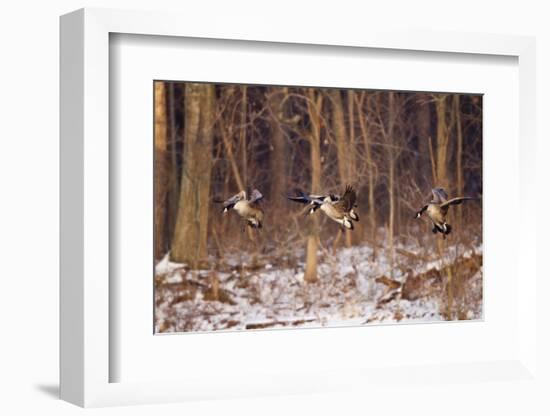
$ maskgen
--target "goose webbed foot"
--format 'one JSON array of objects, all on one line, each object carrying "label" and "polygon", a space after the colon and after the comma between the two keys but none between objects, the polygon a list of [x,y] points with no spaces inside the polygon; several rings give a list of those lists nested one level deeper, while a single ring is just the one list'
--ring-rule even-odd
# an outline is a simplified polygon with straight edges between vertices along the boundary
[{"label": "goose webbed foot", "polygon": [[342,221],[342,226],[344,229],[345,230],[353,230],[354,228],[353,223],[350,219],[346,218]]}]

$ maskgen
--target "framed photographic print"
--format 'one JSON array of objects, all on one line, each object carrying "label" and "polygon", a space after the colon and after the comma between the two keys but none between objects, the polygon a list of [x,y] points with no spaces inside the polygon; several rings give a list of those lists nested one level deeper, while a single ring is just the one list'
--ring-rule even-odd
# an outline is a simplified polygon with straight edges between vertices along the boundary
[{"label": "framed photographic print", "polygon": [[[173,14],[86,9],[61,17],[61,243],[61,397],[82,406],[146,403],[260,395],[336,391],[376,391],[397,378],[402,383],[469,382],[533,379],[535,365],[534,232],[524,225],[533,167],[534,43],[532,38],[470,34],[363,31],[328,36],[322,29],[279,31],[276,26],[244,26],[246,35],[235,35],[227,22],[208,29],[195,21],[183,26]],[[500,238],[504,223],[513,242]]]},{"label": "framed photographic print", "polygon": [[[154,230],[155,244],[155,333],[357,325],[390,322],[482,319],[482,95],[474,94],[386,91],[307,87],[222,84],[155,80]],[[427,222],[418,221],[425,214]]]}]

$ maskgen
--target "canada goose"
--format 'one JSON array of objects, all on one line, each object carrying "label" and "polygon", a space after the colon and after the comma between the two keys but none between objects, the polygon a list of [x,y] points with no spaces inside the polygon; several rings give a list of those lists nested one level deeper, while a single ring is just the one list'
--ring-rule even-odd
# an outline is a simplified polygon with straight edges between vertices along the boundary
[{"label": "canada goose", "polygon": [[264,196],[256,189],[254,189],[247,199],[247,193],[243,190],[237,194],[223,202],[223,214],[227,213],[230,209],[234,209],[240,217],[244,218],[249,226],[253,228],[262,228],[262,224],[264,212],[260,204],[260,202]]},{"label": "canada goose", "polygon": [[296,196],[288,196],[287,199],[297,202],[311,205],[308,210],[308,214],[313,214],[319,207],[328,217],[337,222],[347,229],[354,229],[352,221],[359,221],[359,217],[355,210],[356,206],[356,193],[354,189],[348,185],[345,190],[342,196],[332,194],[322,195],[307,194],[299,190],[296,191]]},{"label": "canada goose", "polygon": [[450,205],[459,205],[464,201],[477,199],[470,197],[457,197],[449,199],[443,188],[434,188],[432,191],[433,197],[431,201],[415,214],[415,218],[420,218],[425,211],[432,222],[434,226],[432,230],[434,234],[438,232],[442,233],[444,238],[451,232],[452,228],[449,224],[446,223],[446,216]]}]

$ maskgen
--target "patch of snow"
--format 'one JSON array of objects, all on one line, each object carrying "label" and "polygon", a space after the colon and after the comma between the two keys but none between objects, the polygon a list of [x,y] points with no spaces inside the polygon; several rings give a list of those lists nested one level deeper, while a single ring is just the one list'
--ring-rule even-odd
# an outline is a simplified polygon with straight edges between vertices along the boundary
[{"label": "patch of snow", "polygon": [[[373,323],[432,321],[443,320],[441,298],[435,295],[421,298],[412,301],[401,299],[401,288],[391,291],[386,285],[376,282],[377,277],[385,276],[399,282],[404,282],[410,269],[420,274],[432,268],[438,270],[458,257],[457,252],[448,252],[440,259],[414,261],[397,255],[392,271],[390,256],[383,250],[378,251],[376,261],[372,262],[372,248],[368,246],[355,246],[334,251],[320,250],[318,254],[318,282],[313,284],[304,282],[304,263],[298,260],[296,268],[282,268],[271,262],[266,262],[241,254],[225,256],[224,263],[229,269],[222,271],[203,270],[186,273],[181,264],[170,263],[167,256],[156,265],[156,274],[164,279],[155,289],[156,302],[155,327],[163,332],[230,330],[253,328],[279,328],[363,325]],[[472,289],[477,296],[472,302],[479,305],[465,312],[467,319],[481,318],[482,283],[480,270],[471,280]],[[204,294],[209,288],[212,272],[218,277],[220,291],[225,291],[231,302],[219,297],[220,301],[213,301]],[[169,284],[186,282],[190,278],[198,288],[191,296],[184,289]],[[471,256],[472,249],[460,248],[460,256]],[[402,246],[404,250],[414,254],[415,247]],[[476,247],[474,253],[482,253],[482,248]]]},{"label": "patch of snow", "polygon": [[175,263],[170,261],[170,253],[167,253],[161,261],[156,264],[155,269],[155,274],[158,275],[168,274],[172,272],[177,269],[181,268],[185,265],[179,263]]}]

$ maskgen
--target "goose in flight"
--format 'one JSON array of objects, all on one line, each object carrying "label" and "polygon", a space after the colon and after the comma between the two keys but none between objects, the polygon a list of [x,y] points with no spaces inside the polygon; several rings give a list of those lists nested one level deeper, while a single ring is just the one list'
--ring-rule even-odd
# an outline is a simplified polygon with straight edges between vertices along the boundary
[{"label": "goose in flight", "polygon": [[433,224],[432,231],[434,234],[438,232],[442,233],[444,238],[450,233],[452,229],[451,225],[446,223],[446,217],[448,210],[451,205],[458,205],[465,201],[477,199],[470,197],[456,197],[449,199],[447,194],[443,188],[434,188],[432,191],[433,199],[415,214],[415,218],[420,218],[425,211]]},{"label": "goose in flight", "polygon": [[259,202],[264,198],[258,189],[254,189],[249,195],[243,190],[232,197],[224,201],[215,201],[223,203],[223,214],[227,213],[230,209],[234,209],[240,217],[244,219],[251,228],[262,228],[262,224],[264,212]]},{"label": "goose in flight", "polygon": [[308,214],[313,214],[317,209],[321,209],[321,211],[331,219],[337,222],[347,229],[354,229],[352,221],[359,221],[359,217],[355,210],[357,206],[356,203],[356,191],[348,184],[342,196],[333,194],[321,195],[307,194],[299,190],[296,191],[296,196],[287,196],[288,199],[298,203],[309,204]]}]

